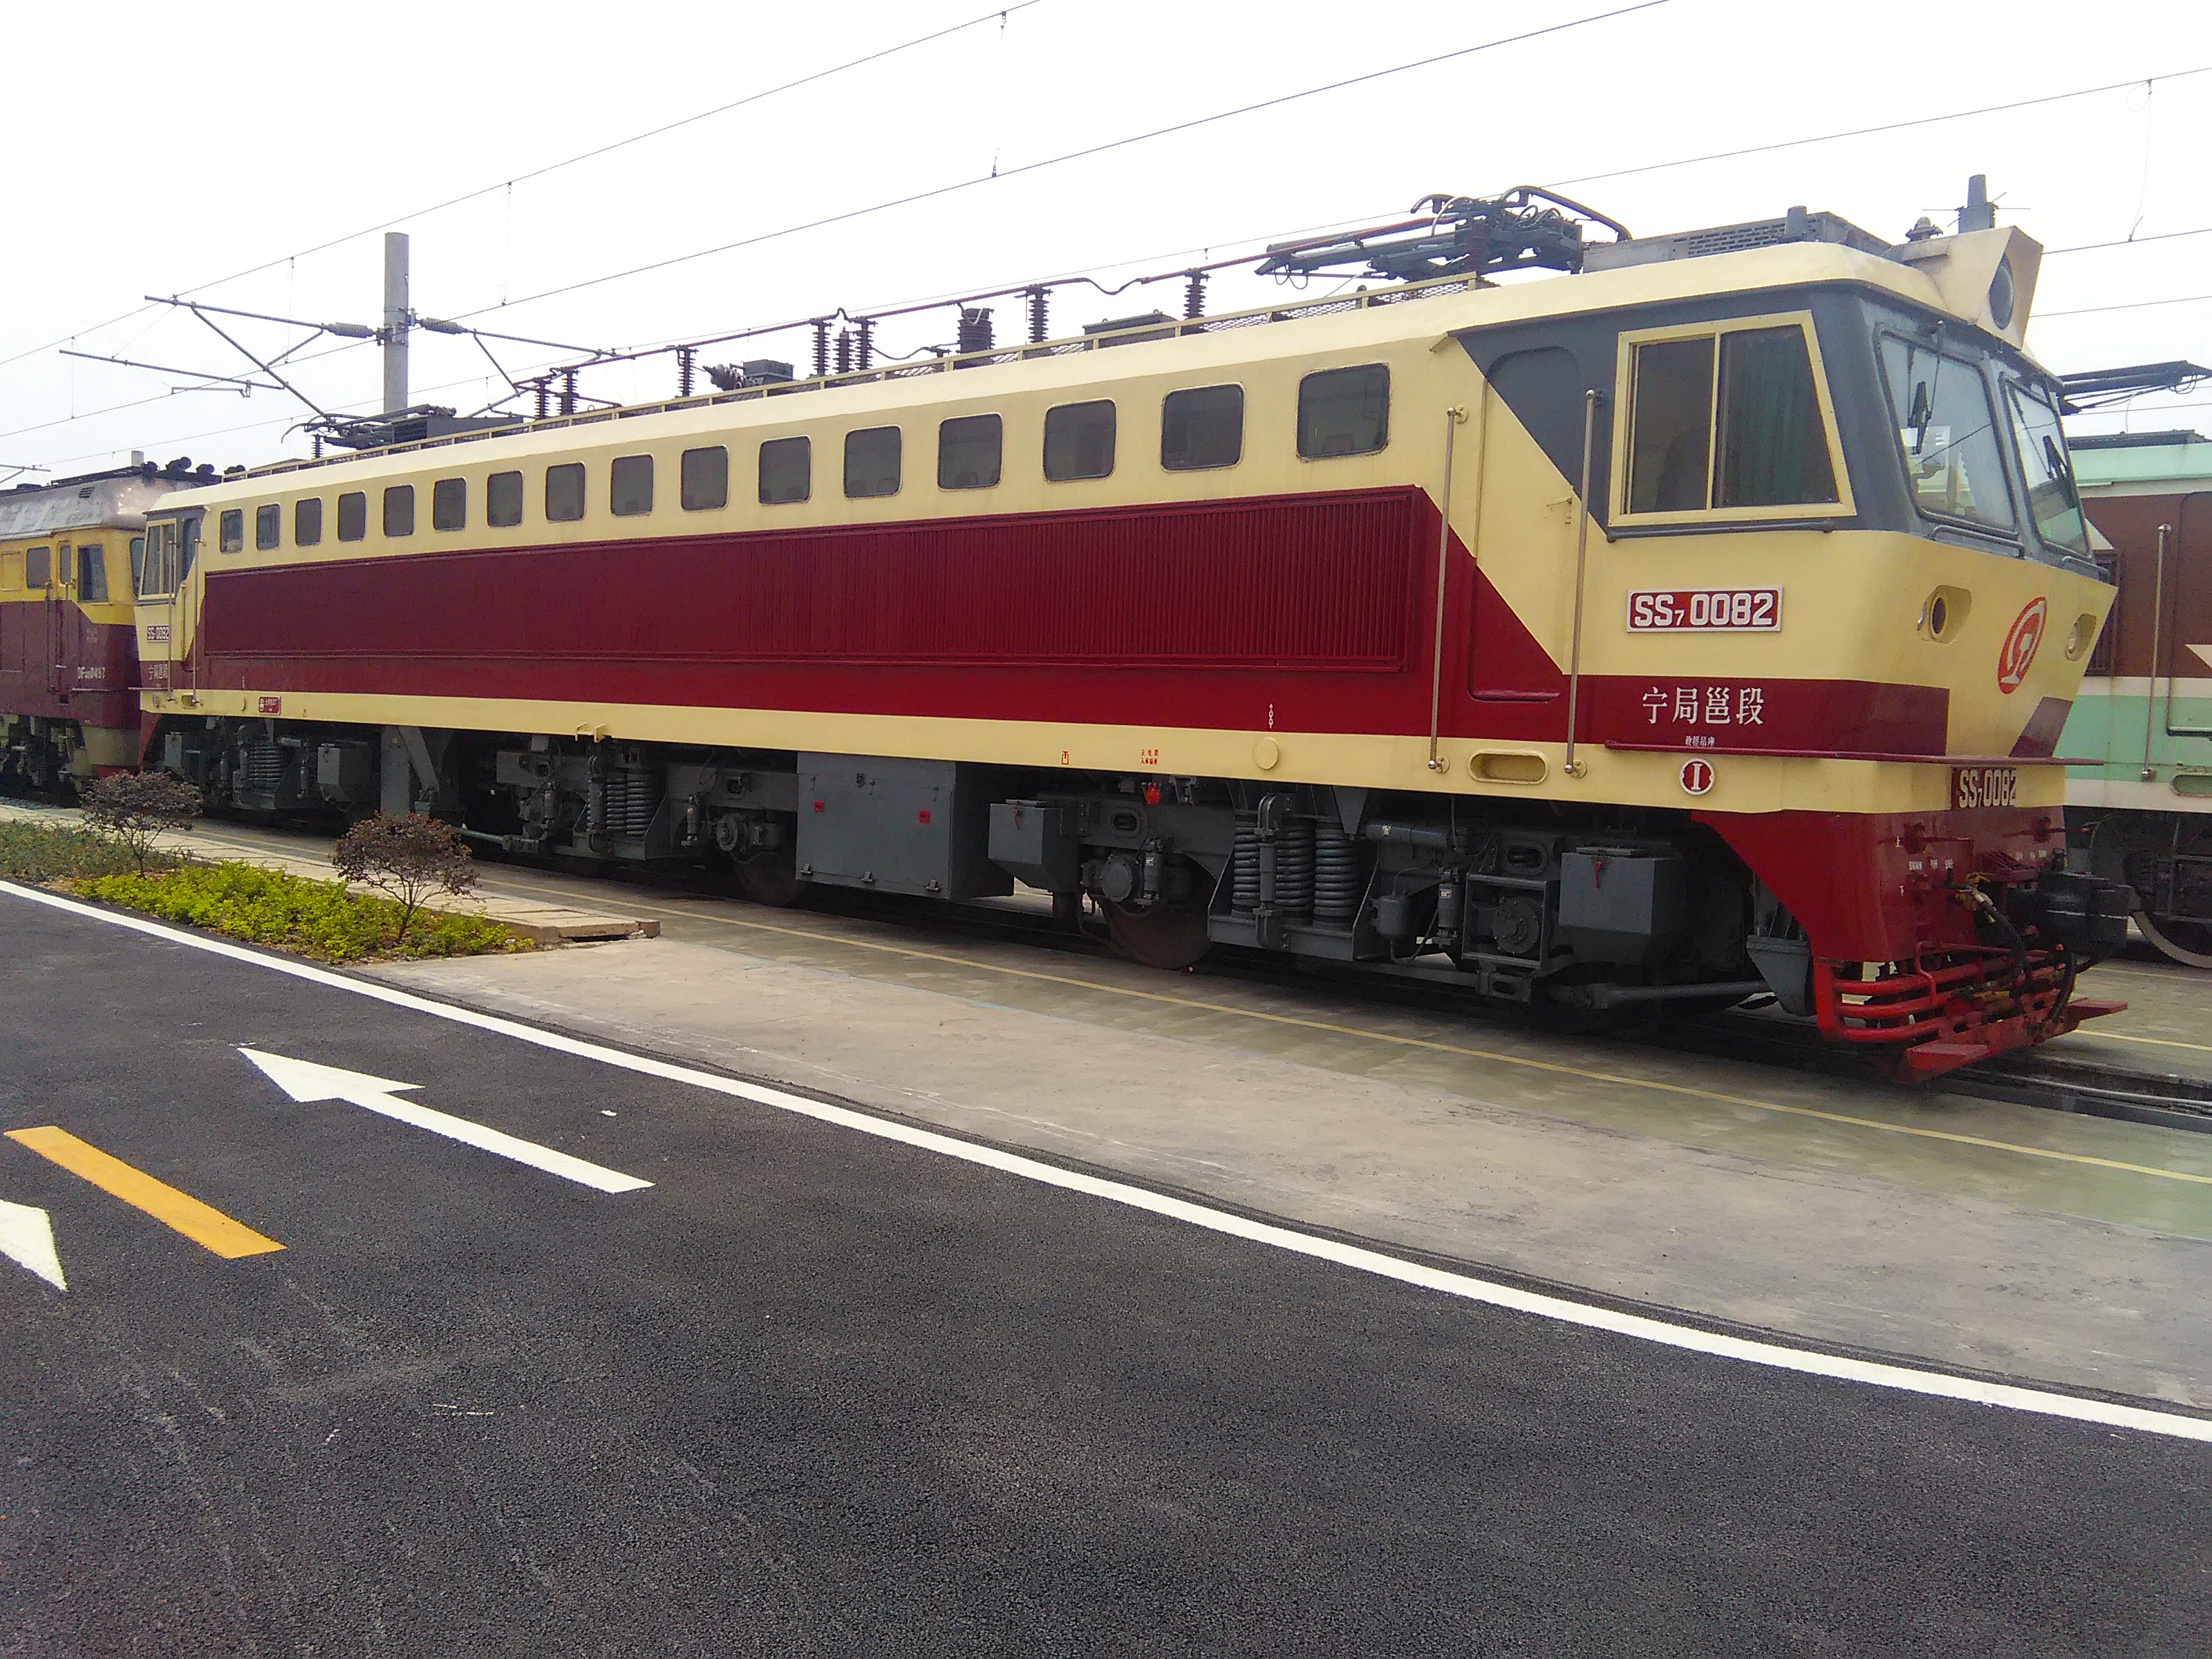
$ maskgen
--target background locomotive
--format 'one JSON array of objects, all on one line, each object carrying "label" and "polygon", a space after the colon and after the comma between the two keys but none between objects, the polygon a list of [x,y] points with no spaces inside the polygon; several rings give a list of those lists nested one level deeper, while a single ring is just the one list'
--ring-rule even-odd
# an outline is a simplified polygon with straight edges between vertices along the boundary
[{"label": "background locomotive", "polygon": [[42,792],[138,763],[140,720],[133,605],[134,582],[143,558],[146,509],[182,485],[211,482],[216,469],[179,461],[161,468],[149,465],[19,486],[0,495],[0,780]]},{"label": "background locomotive", "polygon": [[[1176,966],[1218,941],[1459,979],[1502,1000],[1715,1006],[1764,995],[1923,1076],[2060,1033],[2109,1006],[2069,1000],[2081,954],[2118,943],[2133,899],[2118,884],[2063,873],[2063,783],[2053,750],[2112,594],[2089,556],[2048,378],[2022,352],[2039,250],[2014,229],[1921,233],[1896,248],[1826,214],[1584,247],[1580,224],[1527,197],[1449,205],[1458,225],[1402,259],[1376,238],[1347,247],[1403,283],[1220,318],[1148,316],[1000,349],[963,319],[966,352],[800,380],[759,362],[711,394],[265,468],[165,501],[151,516],[140,597],[149,760],[244,809],[431,810],[507,848],[609,860],[730,857],[754,896],[784,902],[813,883],[957,898],[1006,892],[1015,878],[1098,908],[1132,956]],[[1498,284],[1532,247],[1573,276]],[[1346,251],[1288,249],[1273,267],[1312,270]]]},{"label": "background locomotive", "polygon": [[2063,738],[2062,753],[2100,763],[2068,774],[2068,819],[2081,867],[2131,885],[2143,902],[2137,921],[2148,939],[2169,957],[2212,969],[2212,444],[2192,432],[2126,434],[2076,441],[2085,511],[2106,541],[2118,599]]}]

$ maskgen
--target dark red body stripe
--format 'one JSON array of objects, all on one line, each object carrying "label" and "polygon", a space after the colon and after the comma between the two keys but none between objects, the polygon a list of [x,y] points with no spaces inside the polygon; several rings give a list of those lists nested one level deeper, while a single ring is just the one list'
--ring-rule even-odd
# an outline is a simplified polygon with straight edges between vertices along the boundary
[{"label": "dark red body stripe", "polygon": [[[895,715],[1425,736],[1437,516],[1424,491],[1397,489],[962,520],[337,560],[208,574],[200,681],[211,688],[776,708]],[[1588,678],[1583,736],[1796,749],[1942,751],[1948,700],[1942,690],[1828,681],[1621,680]],[[1510,741],[1564,738],[1565,677],[1464,556],[1451,560],[1445,602],[1447,733]],[[1675,718],[1692,689],[1698,716]]]}]

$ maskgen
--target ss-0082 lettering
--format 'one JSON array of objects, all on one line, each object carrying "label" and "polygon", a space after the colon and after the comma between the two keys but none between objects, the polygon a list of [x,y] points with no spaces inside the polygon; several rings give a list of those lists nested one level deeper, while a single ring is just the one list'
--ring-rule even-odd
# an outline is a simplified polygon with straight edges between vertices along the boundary
[{"label": "ss-0082 lettering", "polygon": [[1629,631],[1778,631],[1781,625],[1782,589],[1776,588],[1692,590],[1638,590],[1628,594],[1627,626]]}]

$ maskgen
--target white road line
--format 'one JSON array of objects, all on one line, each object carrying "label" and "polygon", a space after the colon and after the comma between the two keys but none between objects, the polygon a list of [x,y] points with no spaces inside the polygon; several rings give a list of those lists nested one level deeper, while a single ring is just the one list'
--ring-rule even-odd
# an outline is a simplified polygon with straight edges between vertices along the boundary
[{"label": "white road line", "polygon": [[654,1183],[431,1108],[420,1103],[399,1098],[395,1091],[418,1090],[418,1086],[242,1048],[241,1053],[295,1101],[302,1103],[340,1100],[608,1194],[648,1188]]},{"label": "white road line", "polygon": [[2212,1444],[2212,1419],[1828,1354],[1706,1331],[1652,1317],[1522,1289],[1264,1222],[826,1103],[551,1032],[209,938],[198,937],[146,919],[101,910],[54,894],[0,881],[0,892],[185,946],[611,1066],[744,1100],[1026,1179],[1442,1294],[1682,1350],[1800,1374]]}]

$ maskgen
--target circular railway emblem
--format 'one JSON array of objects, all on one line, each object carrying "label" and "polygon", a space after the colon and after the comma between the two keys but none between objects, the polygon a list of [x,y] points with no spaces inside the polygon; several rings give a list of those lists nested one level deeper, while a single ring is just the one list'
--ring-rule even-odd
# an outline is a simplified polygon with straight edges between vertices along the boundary
[{"label": "circular railway emblem", "polygon": [[1700,758],[1684,762],[1680,773],[1680,787],[1691,796],[1702,796],[1710,791],[1715,782],[1715,773],[1711,763]]},{"label": "circular railway emblem", "polygon": [[2028,603],[2014,622],[2001,650],[1997,667],[1997,684],[2002,693],[2010,695],[2022,684],[2033,663],[2046,626],[2049,609],[2047,599],[2039,596]]}]

